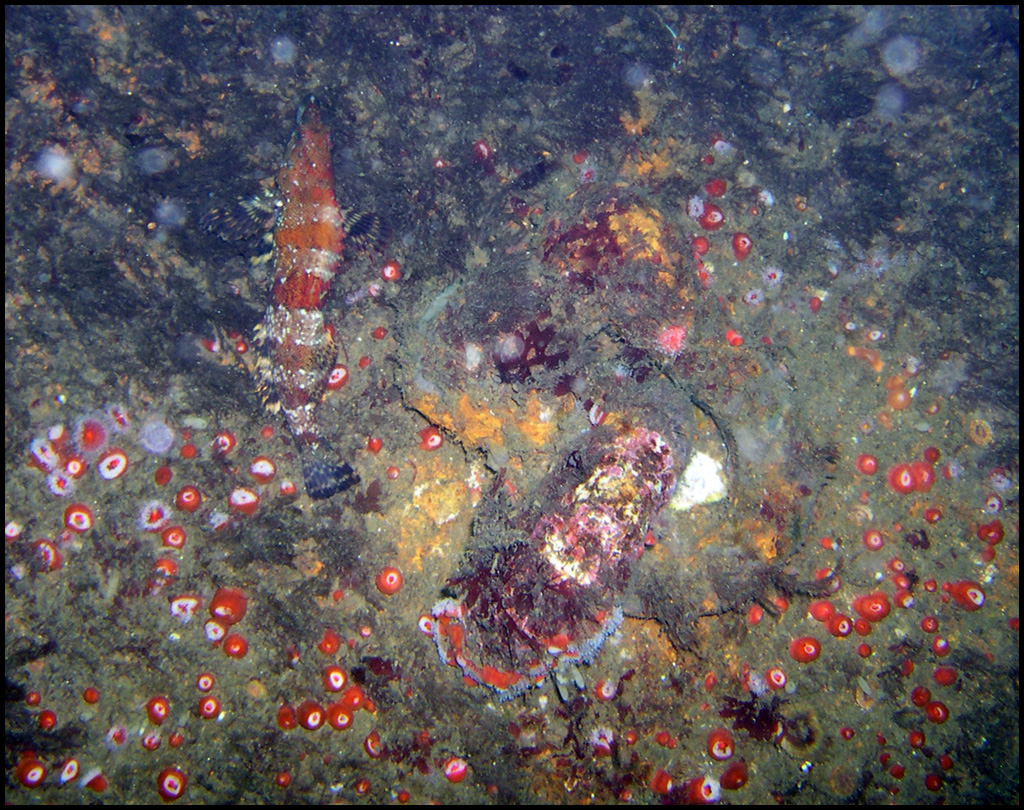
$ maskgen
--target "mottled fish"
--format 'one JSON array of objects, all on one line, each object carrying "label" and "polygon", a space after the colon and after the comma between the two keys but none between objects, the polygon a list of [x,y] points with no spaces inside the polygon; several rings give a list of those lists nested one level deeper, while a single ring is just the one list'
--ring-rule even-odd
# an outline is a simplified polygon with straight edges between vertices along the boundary
[{"label": "mottled fish", "polygon": [[324,394],[326,381],[336,362],[337,348],[322,311],[342,261],[347,232],[346,215],[335,198],[330,129],[322,122],[319,104],[312,96],[299,111],[298,124],[277,177],[279,197],[273,235],[274,278],[263,322],[254,331],[258,359],[255,368],[259,393],[270,412],[282,412],[301,450],[307,492],[312,499],[325,499],[356,484],[360,479],[348,463],[339,462],[317,424],[316,412]]}]

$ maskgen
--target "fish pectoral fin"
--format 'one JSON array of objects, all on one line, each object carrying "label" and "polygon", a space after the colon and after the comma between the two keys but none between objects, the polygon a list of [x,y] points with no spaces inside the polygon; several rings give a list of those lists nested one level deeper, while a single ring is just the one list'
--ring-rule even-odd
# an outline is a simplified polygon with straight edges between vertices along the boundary
[{"label": "fish pectoral fin", "polygon": [[216,348],[211,350],[216,356],[218,363],[224,366],[234,366],[249,375],[256,374],[260,361],[257,352],[253,351],[246,340],[229,336],[225,328],[216,324],[211,324],[211,330],[214,336],[214,344]]},{"label": "fish pectoral fin", "polygon": [[307,451],[303,456],[303,471],[307,492],[312,500],[323,500],[348,489],[360,482],[360,478],[351,466],[344,462],[337,464],[326,461]]},{"label": "fish pectoral fin", "polygon": [[251,240],[264,233],[272,230],[281,201],[280,194],[274,188],[266,188],[252,196],[240,199],[224,208],[215,208],[208,211],[201,217],[200,222],[203,228],[228,242]]},{"label": "fish pectoral fin", "polygon": [[346,244],[351,245],[360,250],[381,250],[389,231],[381,217],[373,213],[355,211],[351,209],[341,210],[345,232]]}]

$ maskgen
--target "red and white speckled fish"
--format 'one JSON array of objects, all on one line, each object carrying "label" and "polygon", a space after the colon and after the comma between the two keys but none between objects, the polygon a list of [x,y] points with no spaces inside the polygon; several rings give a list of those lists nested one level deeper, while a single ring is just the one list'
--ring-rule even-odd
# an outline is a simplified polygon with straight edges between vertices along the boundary
[{"label": "red and white speckled fish", "polygon": [[269,411],[282,412],[301,450],[307,491],[312,499],[325,499],[354,485],[360,479],[347,463],[337,463],[317,424],[316,411],[324,395],[326,380],[336,362],[337,350],[333,335],[325,321],[323,308],[342,261],[346,236],[346,217],[335,198],[330,129],[322,123],[319,105],[311,97],[298,114],[298,125],[277,178],[280,197],[273,234],[274,279],[263,322],[255,330],[257,387]]}]

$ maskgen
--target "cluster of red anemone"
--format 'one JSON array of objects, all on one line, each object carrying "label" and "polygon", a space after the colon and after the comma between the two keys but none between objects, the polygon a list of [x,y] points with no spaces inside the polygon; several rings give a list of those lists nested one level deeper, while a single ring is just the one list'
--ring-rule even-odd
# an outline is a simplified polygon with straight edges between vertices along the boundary
[{"label": "cluster of red anemone", "polygon": [[208,639],[216,644],[220,643],[225,654],[232,658],[241,659],[247,654],[248,646],[246,639],[239,633],[229,632],[233,626],[243,619],[247,611],[247,597],[241,590],[230,588],[220,588],[215,594],[209,606],[211,617],[204,627]]},{"label": "cluster of red anemone", "polygon": [[926,493],[932,489],[936,479],[934,466],[927,461],[916,461],[908,463],[899,463],[890,468],[887,474],[887,480],[891,488],[896,492],[903,495],[915,492]]},{"label": "cluster of red anemone", "polygon": [[[300,726],[305,730],[314,731],[326,724],[336,730],[345,730],[352,725],[354,713],[360,709],[373,710],[372,704],[368,700],[362,688],[356,684],[344,688],[345,676],[337,674],[340,668],[330,666],[324,674],[324,682],[328,691],[343,691],[337,700],[330,703],[325,707],[315,700],[307,699],[294,708],[287,702],[278,709],[277,720],[278,726],[283,730],[290,730]],[[371,757],[377,758],[385,752],[377,731],[373,731],[366,739],[364,747]]]}]

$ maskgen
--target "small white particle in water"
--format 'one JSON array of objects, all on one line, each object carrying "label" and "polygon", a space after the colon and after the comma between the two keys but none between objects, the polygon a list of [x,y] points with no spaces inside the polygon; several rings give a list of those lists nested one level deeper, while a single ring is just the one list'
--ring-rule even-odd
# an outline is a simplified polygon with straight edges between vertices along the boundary
[{"label": "small white particle in water", "polygon": [[873,107],[873,114],[885,123],[896,123],[902,115],[905,104],[905,93],[902,87],[895,83],[888,83],[880,88],[876,95]]},{"label": "small white particle in water", "polygon": [[174,445],[175,433],[162,418],[152,417],[145,422],[139,430],[138,441],[140,446],[147,452],[153,455],[160,456],[167,454]]},{"label": "small white particle in water", "polygon": [[294,62],[297,52],[297,47],[294,41],[290,38],[286,36],[280,36],[271,41],[270,46],[270,55],[275,65],[290,65]]},{"label": "small white particle in water", "polygon": [[66,179],[72,174],[74,167],[72,159],[58,146],[52,146],[43,150],[39,155],[36,162],[36,168],[39,173],[51,181],[60,182]]},{"label": "small white particle in water", "polygon": [[160,174],[170,168],[173,162],[173,156],[169,150],[157,147],[145,148],[136,155],[136,164],[139,170],[144,174],[148,176],[152,176]]},{"label": "small white particle in water", "polygon": [[906,78],[917,69],[921,61],[921,49],[917,41],[909,37],[901,35],[890,40],[882,46],[880,53],[883,64],[887,71],[893,76],[900,79]]},{"label": "small white particle in water", "polygon": [[634,62],[628,66],[623,72],[623,79],[627,86],[634,92],[650,85],[653,81],[652,73],[648,67],[638,62]]},{"label": "small white particle in water", "polygon": [[187,212],[185,206],[181,201],[174,199],[166,199],[159,203],[154,213],[154,219],[160,227],[169,230],[175,230],[184,226],[187,221]]}]

